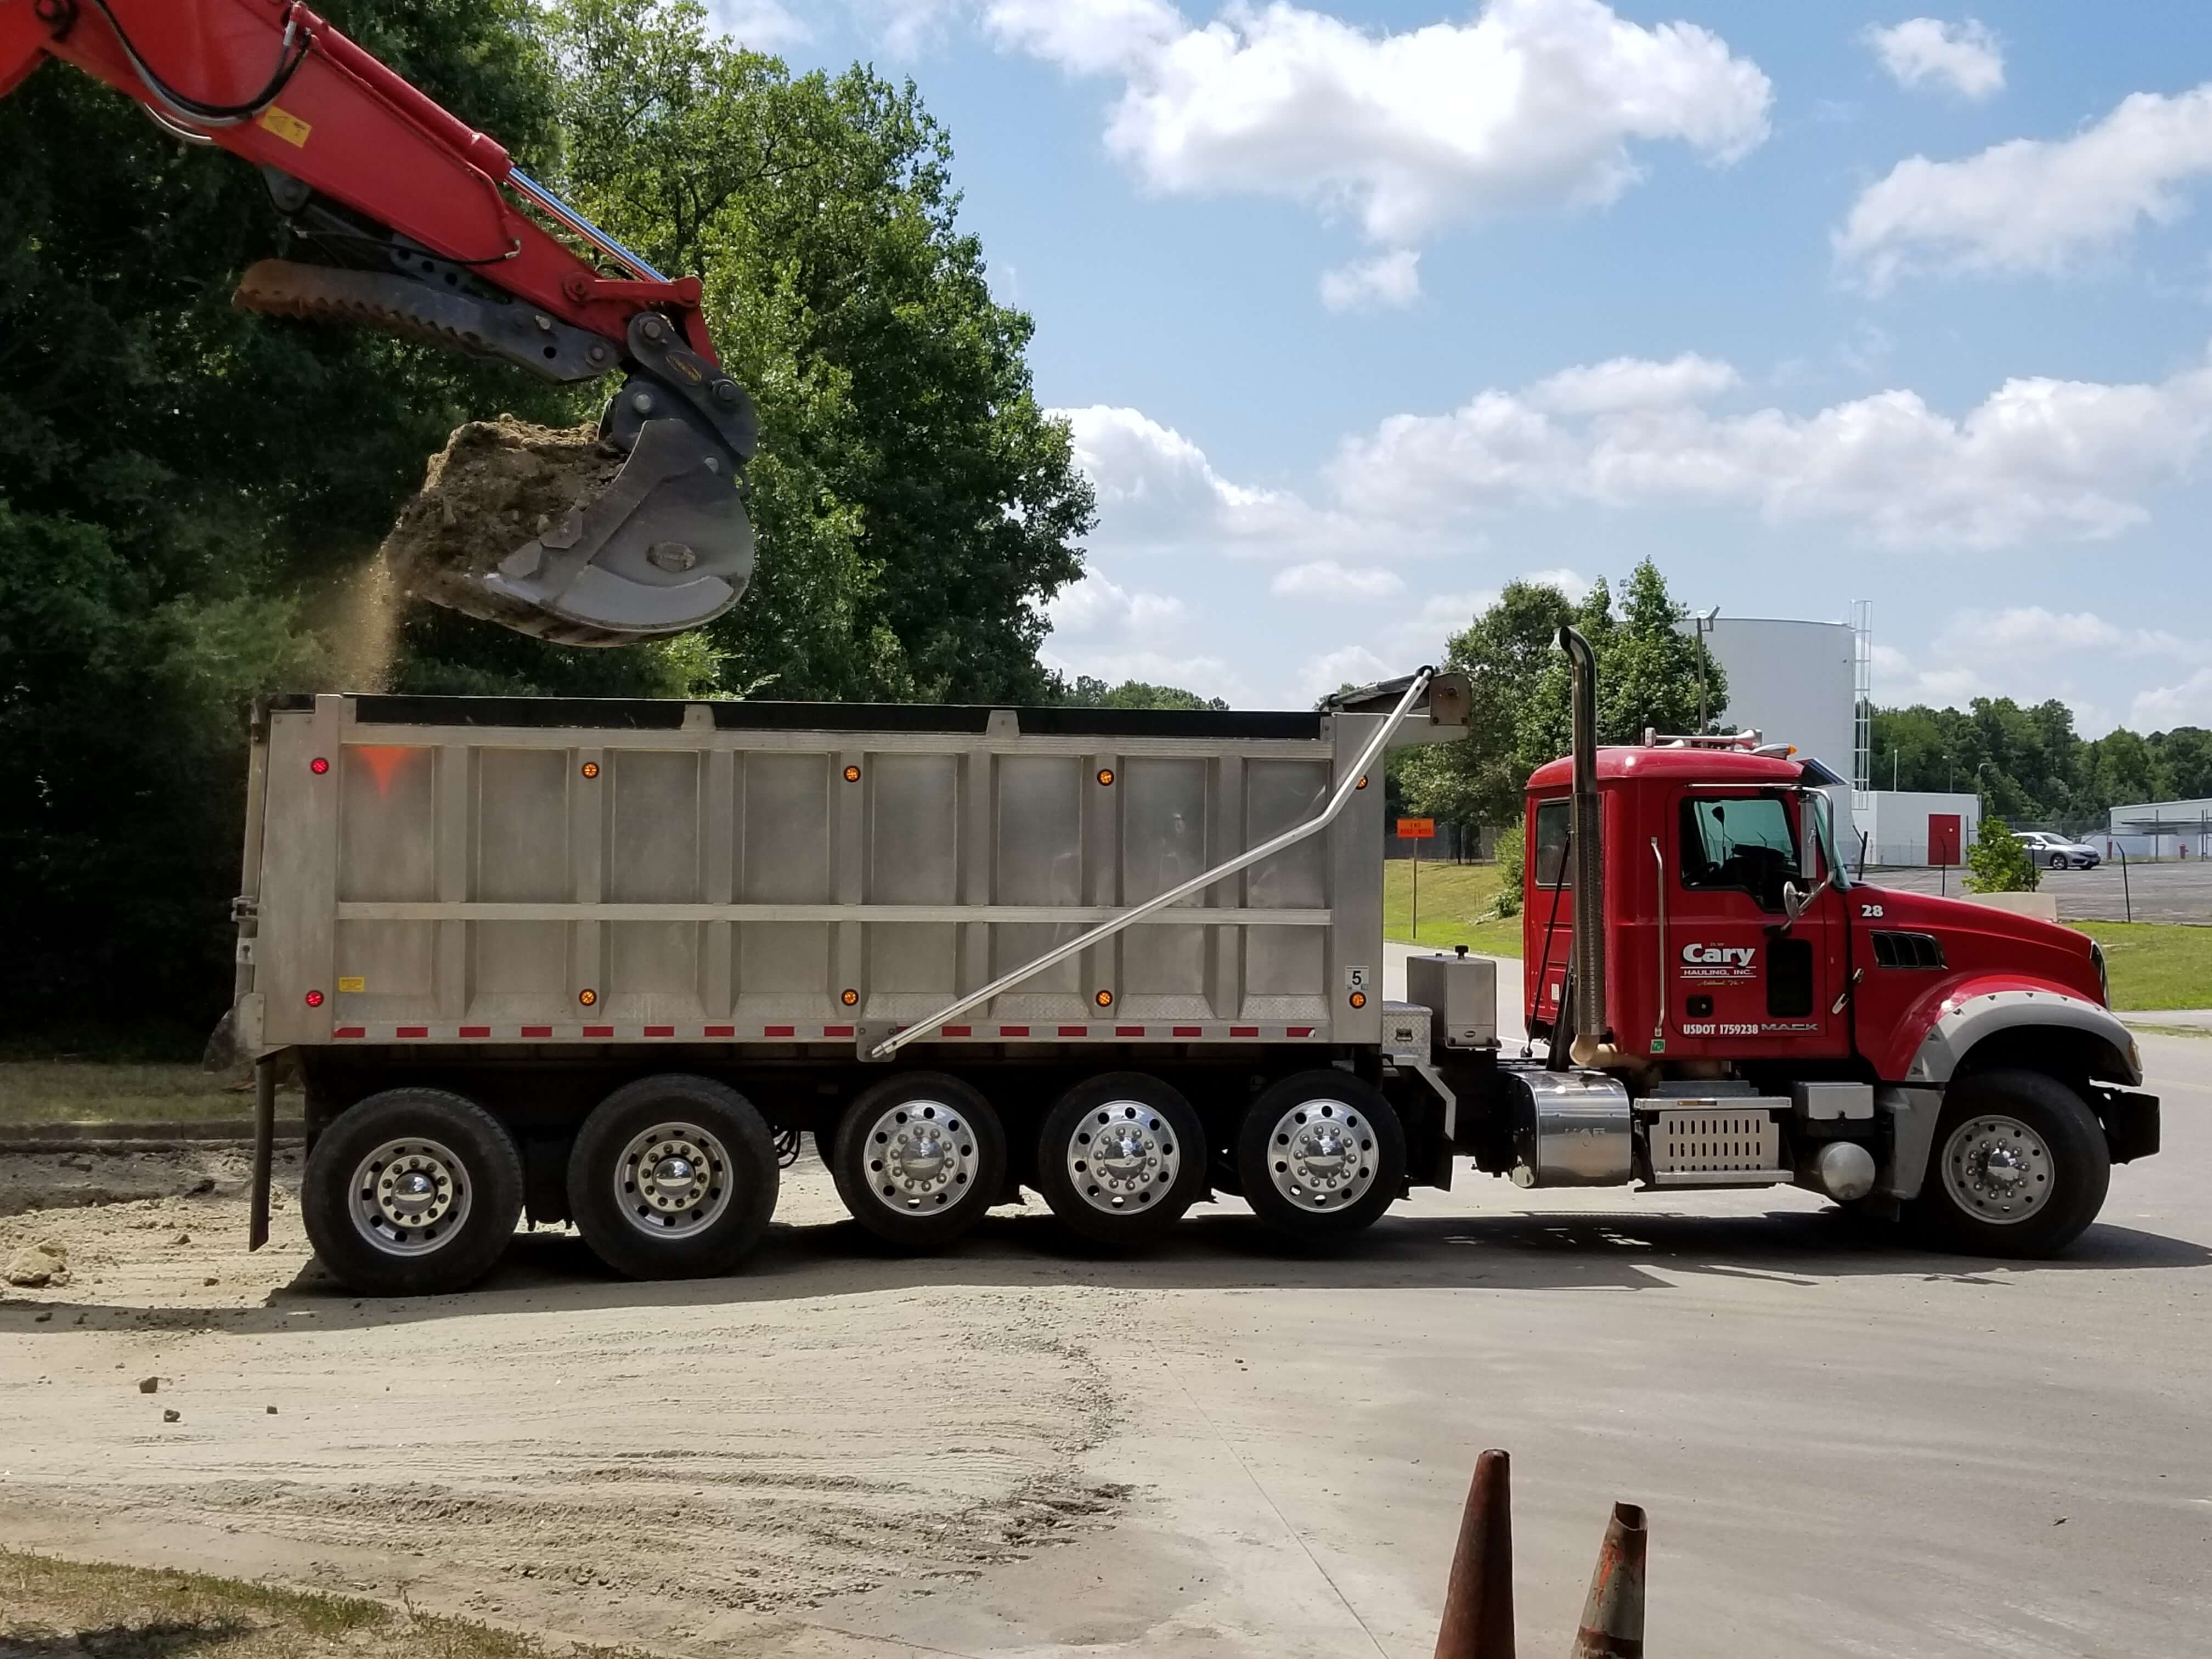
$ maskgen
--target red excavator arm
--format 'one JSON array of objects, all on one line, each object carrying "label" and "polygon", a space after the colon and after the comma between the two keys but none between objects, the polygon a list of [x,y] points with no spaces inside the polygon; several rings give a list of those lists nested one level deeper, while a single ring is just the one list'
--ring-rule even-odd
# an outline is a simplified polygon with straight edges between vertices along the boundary
[{"label": "red excavator arm", "polygon": [[700,313],[699,278],[665,276],[516,167],[503,146],[447,112],[297,0],[0,0],[0,96],[51,57],[70,63],[140,102],[156,123],[185,143],[219,144],[260,168],[278,211],[325,264],[264,259],[244,274],[234,302],[267,314],[359,323],[514,364],[553,382],[580,382],[623,368],[628,378],[602,420],[602,436],[628,457],[607,492],[512,554],[465,591],[432,596],[531,633],[572,643],[612,644],[694,629],[737,600],[752,570],[752,538],[742,501],[742,468],[755,449],[757,421],[750,397],[722,371]]}]

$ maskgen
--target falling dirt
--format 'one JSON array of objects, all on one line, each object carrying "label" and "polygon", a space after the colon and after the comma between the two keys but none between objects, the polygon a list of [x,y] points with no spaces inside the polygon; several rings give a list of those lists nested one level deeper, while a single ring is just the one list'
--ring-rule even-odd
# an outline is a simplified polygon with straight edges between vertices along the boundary
[{"label": "falling dirt", "polygon": [[540,427],[503,414],[490,421],[469,422],[453,430],[444,450],[431,459],[422,489],[404,505],[378,556],[400,591],[471,611],[478,580],[512,552],[602,494],[622,468],[622,453],[599,442],[592,424],[566,430]]},{"label": "falling dirt", "polygon": [[398,641],[398,626],[405,599],[388,553],[380,548],[341,592],[329,635],[337,686],[350,692],[383,692],[391,690]]}]

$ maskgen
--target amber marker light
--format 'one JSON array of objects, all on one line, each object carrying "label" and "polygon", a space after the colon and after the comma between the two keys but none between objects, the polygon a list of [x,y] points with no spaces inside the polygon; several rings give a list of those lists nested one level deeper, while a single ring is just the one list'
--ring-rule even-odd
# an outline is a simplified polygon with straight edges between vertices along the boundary
[{"label": "amber marker light", "polygon": [[1111,787],[1115,781],[1115,773],[1110,769],[1102,769],[1096,774],[1097,783],[1103,787]]},{"label": "amber marker light", "polygon": [[1366,1005],[1367,999],[1364,993],[1360,991],[1354,991],[1350,994],[1349,1000],[1350,1006],[1355,1009],[1364,1008]]},{"label": "amber marker light", "polygon": [[1367,775],[1361,775],[1358,780],[1355,787],[1356,790],[1364,790],[1368,787],[1369,779]]},{"label": "amber marker light", "polygon": [[586,761],[582,763],[580,769],[581,776],[587,780],[596,779],[600,775],[600,766],[597,762]]},{"label": "amber marker light", "polygon": [[849,783],[857,783],[861,778],[861,769],[856,765],[848,765],[843,769],[842,775],[844,781]]},{"label": "amber marker light", "polygon": [[840,1000],[842,1004],[848,1007],[855,1006],[859,1000],[859,994],[855,989],[847,988],[842,992]]},{"label": "amber marker light", "polygon": [[580,991],[578,1000],[580,1005],[587,1007],[594,1006],[598,1000],[597,993],[593,988],[586,988]]},{"label": "amber marker light", "polygon": [[1101,989],[1096,993],[1094,1000],[1097,1006],[1103,1008],[1110,1006],[1115,1000],[1111,990]]}]

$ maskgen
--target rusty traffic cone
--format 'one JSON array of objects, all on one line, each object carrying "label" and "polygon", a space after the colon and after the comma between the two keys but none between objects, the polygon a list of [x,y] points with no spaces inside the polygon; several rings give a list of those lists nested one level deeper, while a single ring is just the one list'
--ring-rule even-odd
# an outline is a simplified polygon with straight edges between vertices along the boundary
[{"label": "rusty traffic cone", "polygon": [[1445,1606],[1434,1654],[1436,1659],[1515,1659],[1515,1638],[1511,1571],[1511,1537],[1508,1454],[1492,1449],[1479,1455],[1465,1507],[1449,1578]]},{"label": "rusty traffic cone", "polygon": [[1645,1513],[1640,1506],[1616,1502],[1601,1545],[1571,1659],[1642,1659],[1644,1650],[1644,1598],[1647,1530]]}]

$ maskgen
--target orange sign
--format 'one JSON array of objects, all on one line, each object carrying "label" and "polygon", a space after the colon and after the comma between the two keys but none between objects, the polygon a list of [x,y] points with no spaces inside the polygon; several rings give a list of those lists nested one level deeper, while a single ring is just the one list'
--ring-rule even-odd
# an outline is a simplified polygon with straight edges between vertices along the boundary
[{"label": "orange sign", "polygon": [[1435,821],[1431,817],[1402,818],[1396,819],[1396,834],[1400,838],[1413,839],[1428,839],[1435,836]]}]

